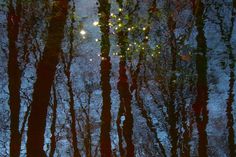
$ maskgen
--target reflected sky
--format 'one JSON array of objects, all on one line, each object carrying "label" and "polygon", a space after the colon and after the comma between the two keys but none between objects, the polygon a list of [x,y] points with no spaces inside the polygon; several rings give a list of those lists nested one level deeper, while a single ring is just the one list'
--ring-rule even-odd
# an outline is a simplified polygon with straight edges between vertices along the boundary
[{"label": "reflected sky", "polygon": [[0,2],[0,97],[0,157],[7,157],[135,157],[214,157],[235,157],[235,104],[236,22],[236,0],[226,1],[221,0],[217,1],[185,0],[180,1],[148,0],[54,0],[8,0]]}]

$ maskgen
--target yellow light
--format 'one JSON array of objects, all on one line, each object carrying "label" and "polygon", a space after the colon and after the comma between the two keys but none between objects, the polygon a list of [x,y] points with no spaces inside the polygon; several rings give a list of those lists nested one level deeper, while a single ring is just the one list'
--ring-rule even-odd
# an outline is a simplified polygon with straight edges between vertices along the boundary
[{"label": "yellow light", "polygon": [[113,14],[115,13],[111,13],[110,15],[111,17],[115,17],[117,16]]},{"label": "yellow light", "polygon": [[131,28],[128,28],[128,31],[131,31]]},{"label": "yellow light", "polygon": [[117,9],[119,10],[120,13],[122,10],[122,8]]},{"label": "yellow light", "polygon": [[147,28],[143,27],[143,31],[147,30],[145,29]]},{"label": "yellow light", "polygon": [[98,21],[94,21],[93,24],[94,26],[98,26],[99,22]]},{"label": "yellow light", "polygon": [[123,27],[122,26],[121,22],[120,24],[118,24],[119,27]]},{"label": "yellow light", "polygon": [[146,36],[145,39],[148,39],[148,36]]}]

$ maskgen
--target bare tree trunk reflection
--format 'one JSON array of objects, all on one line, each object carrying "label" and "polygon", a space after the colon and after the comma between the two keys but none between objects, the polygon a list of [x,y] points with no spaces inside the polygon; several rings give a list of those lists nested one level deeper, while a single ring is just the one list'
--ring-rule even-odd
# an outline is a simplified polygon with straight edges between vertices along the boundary
[{"label": "bare tree trunk reflection", "polygon": [[[72,81],[71,76],[71,71],[70,73],[71,67],[71,66],[73,58],[73,51],[74,33],[73,35],[74,30],[75,18],[72,14],[71,18],[70,35],[70,48],[68,53],[69,53],[68,61],[66,64],[66,60],[62,53],[62,58],[64,65],[64,72],[67,78],[67,84],[69,96],[69,103],[71,118],[71,127],[72,139],[72,143],[74,151],[74,157],[79,157],[81,156],[78,148],[77,139],[76,119],[76,113],[74,108],[75,106],[74,98]],[[73,15],[75,11],[75,5],[73,0],[72,13]]]},{"label": "bare tree trunk reflection", "polygon": [[[128,44],[128,32],[127,28],[131,21],[132,17],[129,16],[130,17],[129,20],[125,27],[117,32],[118,40],[118,44],[120,47],[120,53],[119,74],[119,80],[117,84],[118,92],[119,90],[120,100],[120,106],[118,115],[117,120],[117,127],[119,139],[119,142],[120,156],[125,157],[123,156],[132,157],[134,156],[134,147],[132,139],[133,130],[133,118],[131,106],[131,102],[132,96],[129,90],[128,77],[127,79],[126,70],[126,56],[127,56],[126,52]],[[123,1],[121,0],[122,1],[118,1],[119,8],[123,9]],[[126,144],[126,151],[124,150],[123,145],[122,138],[124,137]],[[119,16],[121,19],[123,15],[122,12],[119,12]]]},{"label": "bare tree trunk reflection", "polygon": [[100,142],[100,146],[101,156],[104,157],[111,157],[112,155],[110,134],[111,124],[111,111],[110,113],[111,107],[111,99],[110,95],[111,93],[110,76],[111,66],[109,53],[110,51],[109,30],[109,26],[110,8],[110,4],[109,0],[99,0],[99,5],[98,11],[100,15],[99,19],[101,34],[102,32],[101,39],[101,58],[102,56],[101,65],[101,72],[100,70],[101,76],[101,83],[102,93],[103,103],[101,117],[101,125]]},{"label": "bare tree trunk reflection", "polygon": [[220,22],[220,27],[222,40],[224,41],[226,45],[226,49],[228,53],[228,56],[230,61],[229,65],[230,71],[229,88],[228,93],[226,113],[227,119],[228,137],[228,141],[229,153],[230,157],[232,157],[236,156],[235,149],[235,143],[234,139],[235,137],[234,126],[233,128],[234,122],[233,109],[234,97],[234,93],[235,75],[234,71],[235,67],[235,61],[236,61],[233,53],[233,49],[231,44],[231,40],[233,32],[234,24],[236,13],[236,0],[233,0],[232,5],[231,18],[231,22],[228,30],[225,26],[224,28],[224,17],[220,15],[219,8],[217,8],[217,16]]},{"label": "bare tree trunk reflection", "polygon": [[176,110],[176,103],[175,105],[176,99],[176,87],[177,89],[176,80],[176,65],[177,51],[176,38],[174,32],[176,28],[176,23],[174,19],[173,18],[172,12],[168,13],[170,14],[168,18],[168,28],[170,36],[169,41],[172,61],[171,66],[171,76],[170,81],[168,87],[169,91],[168,96],[168,100],[166,100],[168,117],[168,122],[170,126],[169,133],[170,133],[171,147],[171,156],[173,157],[177,156],[178,140],[178,133],[177,126],[178,116]]},{"label": "bare tree trunk reflection", "polygon": [[31,111],[28,123],[28,127],[27,152],[27,157],[42,157],[46,155],[43,149],[44,143],[44,133],[46,125],[47,109],[49,103],[51,87],[53,83],[56,67],[59,61],[59,57],[61,46],[61,41],[64,35],[64,26],[66,22],[66,18],[68,6],[68,0],[62,0],[60,1],[55,1],[52,10],[52,15],[49,28],[48,29],[48,36],[45,47],[43,56],[41,60],[39,61],[38,65],[37,74],[37,78],[36,82],[34,86],[33,99],[31,105],[32,108]]},{"label": "bare tree trunk reflection", "polygon": [[207,58],[206,54],[207,50],[206,39],[204,33],[204,12],[205,8],[203,3],[199,0],[196,3],[196,10],[194,10],[196,19],[196,23],[197,31],[198,33],[196,38],[197,42],[196,66],[198,76],[197,81],[197,95],[195,103],[193,104],[193,108],[197,125],[198,133],[199,137],[198,150],[198,155],[202,157],[207,157],[208,155],[207,147],[208,143],[207,134],[206,129],[208,121],[208,112],[207,107],[208,95],[207,74]]},{"label": "bare tree trunk reflection", "polygon": [[11,128],[10,151],[10,156],[13,157],[20,157],[21,137],[19,130],[19,124],[20,102],[20,94],[21,78],[21,74],[22,72],[19,67],[18,58],[18,50],[16,46],[16,42],[19,34],[20,16],[22,8],[20,0],[17,0],[16,4],[16,8],[15,10],[13,4],[12,0],[10,0],[9,5],[9,11],[7,17],[8,23],[7,25],[8,29],[9,51],[8,69],[9,85],[9,94],[10,92],[9,100],[11,115],[10,130]]}]

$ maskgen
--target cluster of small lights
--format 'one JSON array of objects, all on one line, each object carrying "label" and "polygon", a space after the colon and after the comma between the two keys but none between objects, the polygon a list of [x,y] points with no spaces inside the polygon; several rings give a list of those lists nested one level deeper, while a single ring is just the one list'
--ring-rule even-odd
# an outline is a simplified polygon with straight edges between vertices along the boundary
[{"label": "cluster of small lights", "polygon": [[[113,14],[115,13],[110,13],[110,17],[114,19],[113,22],[109,22],[108,26],[113,27],[113,29],[117,31],[118,30],[123,28],[124,26],[123,22],[122,24],[122,20],[119,16],[117,19],[117,15]],[[138,52],[140,50],[145,50],[145,46],[142,44],[134,42],[135,43],[130,43],[128,47],[127,46],[127,51],[133,50],[133,47],[138,47],[135,49],[134,50]],[[127,28],[125,28],[129,31],[135,30],[138,27],[131,26]],[[156,52],[156,54],[160,54],[160,45],[156,45],[156,47],[158,51],[154,51]],[[125,56],[120,55],[116,52],[112,53],[112,54],[121,58]],[[93,26],[99,26],[99,22],[98,21],[94,21],[93,24]],[[101,60],[105,60],[107,58],[101,56],[100,52],[97,56],[101,57]],[[87,33],[83,30],[81,30],[80,34],[84,36]],[[147,29],[147,27],[142,27],[139,29],[145,32]],[[119,12],[121,12],[123,11],[122,8],[118,8]],[[155,53],[151,53],[152,58],[153,57],[155,56]],[[147,36],[145,36],[144,39],[149,39],[149,37]],[[98,40],[100,39],[95,39],[96,42],[100,41]],[[115,31],[111,33],[115,34]],[[93,61],[91,58],[90,61]],[[116,46],[119,47],[119,45]]]}]

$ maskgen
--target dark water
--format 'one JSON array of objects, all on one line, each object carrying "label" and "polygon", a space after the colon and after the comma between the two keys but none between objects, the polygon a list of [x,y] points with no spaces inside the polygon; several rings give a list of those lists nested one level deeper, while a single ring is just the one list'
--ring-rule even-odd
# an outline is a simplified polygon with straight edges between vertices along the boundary
[{"label": "dark water", "polygon": [[0,157],[97,157],[208,157],[236,157],[235,137],[236,105],[235,99],[236,27],[236,0],[209,0],[205,1],[197,0],[81,0],[0,0],[0,7],[0,103]]}]

